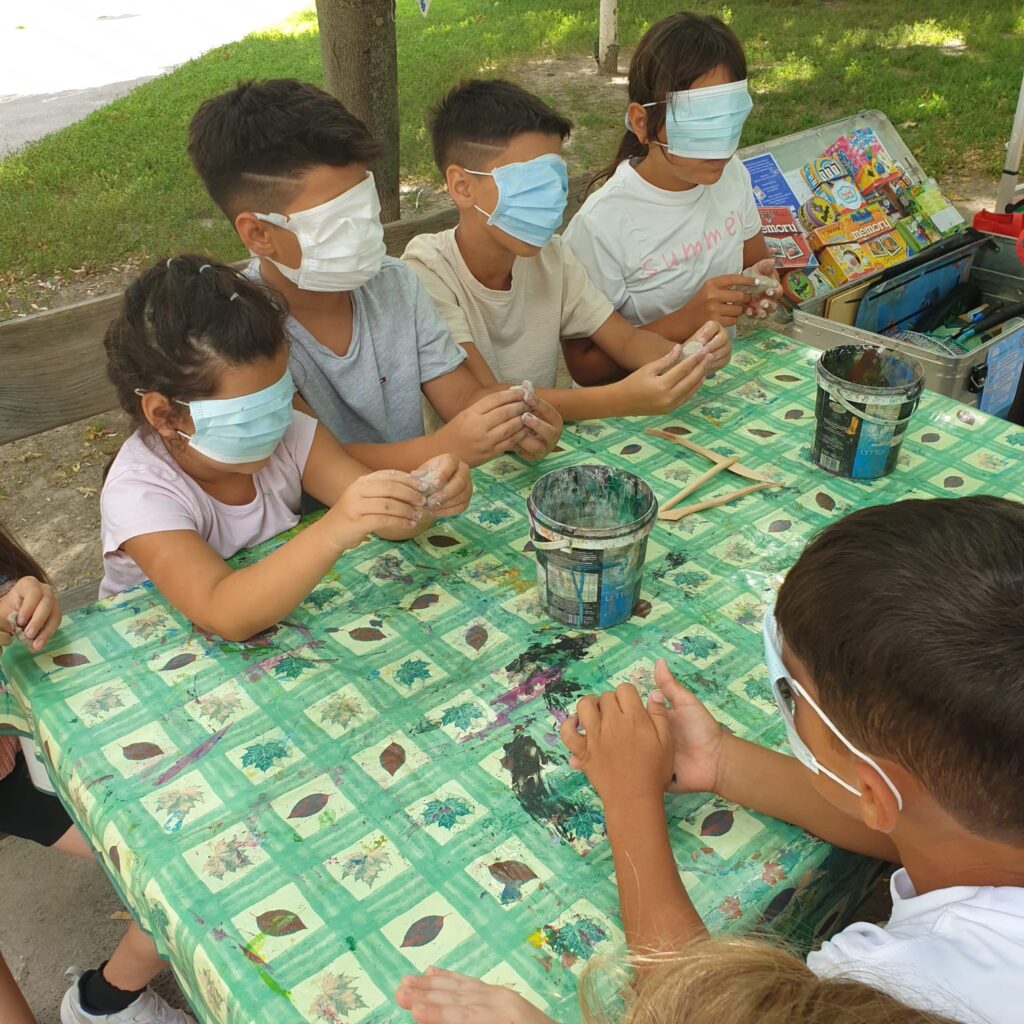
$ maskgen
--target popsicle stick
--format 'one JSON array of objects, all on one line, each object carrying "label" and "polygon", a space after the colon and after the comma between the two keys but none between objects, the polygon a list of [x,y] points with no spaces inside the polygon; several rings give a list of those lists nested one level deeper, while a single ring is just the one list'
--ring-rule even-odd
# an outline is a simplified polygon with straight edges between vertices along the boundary
[{"label": "popsicle stick", "polygon": [[659,512],[658,518],[661,520],[675,522],[691,514],[734,502],[752,493],[770,487],[782,485],[774,482],[761,482],[730,492],[724,495],[663,513]]},{"label": "popsicle stick", "polygon": [[718,462],[705,472],[696,478],[674,496],[660,505],[659,511],[665,511],[670,509],[699,488],[719,473],[734,466],[739,460],[739,456],[734,456],[724,461]]},{"label": "popsicle stick", "polygon": [[[684,438],[658,428],[646,428],[645,433],[671,441],[684,447],[716,463],[724,462],[727,457],[697,444]],[[738,463],[731,467],[731,472],[744,478],[771,484],[777,483],[762,473]]]}]

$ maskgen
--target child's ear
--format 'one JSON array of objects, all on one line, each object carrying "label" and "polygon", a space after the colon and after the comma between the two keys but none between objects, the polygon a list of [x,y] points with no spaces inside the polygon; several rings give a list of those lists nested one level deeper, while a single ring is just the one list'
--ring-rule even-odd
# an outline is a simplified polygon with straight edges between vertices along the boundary
[{"label": "child's ear", "polygon": [[446,169],[446,182],[448,191],[456,205],[461,209],[471,208],[474,204],[471,189],[471,176],[458,166],[453,164]]},{"label": "child's ear", "polygon": [[273,257],[276,252],[272,234],[269,226],[266,222],[259,219],[251,212],[242,212],[236,216],[234,223],[237,232],[242,242],[250,252],[262,256]]},{"label": "child's ear", "polygon": [[641,143],[647,144],[648,140],[647,135],[647,108],[640,104],[635,102],[629,104],[627,111],[628,118],[633,131]]},{"label": "child's ear", "polygon": [[[896,827],[901,811],[896,797],[879,772],[871,765],[855,757],[851,762],[857,781],[857,787],[860,791],[859,808],[862,821],[871,829],[887,834],[891,833]],[[898,767],[887,762],[883,768],[898,788],[900,784],[897,777],[900,773]],[[901,795],[906,794],[906,788],[902,788]]]},{"label": "child's ear", "polygon": [[177,432],[180,428],[190,434],[194,428],[190,416],[185,408],[177,405],[158,392],[146,392],[141,398],[141,407],[142,413],[149,425],[163,437],[175,441],[179,436]]}]

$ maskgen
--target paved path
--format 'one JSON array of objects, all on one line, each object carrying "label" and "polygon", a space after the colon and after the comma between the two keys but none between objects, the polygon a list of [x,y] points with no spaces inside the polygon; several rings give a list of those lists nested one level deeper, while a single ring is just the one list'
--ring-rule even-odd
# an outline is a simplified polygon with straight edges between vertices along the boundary
[{"label": "paved path", "polygon": [[1,0],[0,5],[0,156],[73,122],[138,85],[210,49],[277,22],[306,5],[300,0],[247,0],[243,3],[214,0]]}]

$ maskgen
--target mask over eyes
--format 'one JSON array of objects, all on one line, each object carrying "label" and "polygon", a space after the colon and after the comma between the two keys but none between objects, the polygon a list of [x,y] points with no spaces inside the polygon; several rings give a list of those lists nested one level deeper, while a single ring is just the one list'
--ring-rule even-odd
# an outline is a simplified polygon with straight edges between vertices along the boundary
[{"label": "mask over eyes", "polygon": [[488,217],[487,223],[529,244],[543,248],[561,225],[568,198],[568,176],[566,164],[562,158],[553,154],[545,154],[529,161],[509,164],[497,168],[490,173],[463,169],[470,174],[493,177],[498,188],[498,202],[491,214],[477,206],[473,207]]},{"label": "mask over eyes", "polygon": [[[660,146],[673,155],[697,159],[727,159],[734,155],[738,147],[743,126],[752,109],[753,104],[749,93],[747,79],[737,82],[697,89],[683,90],[671,93],[665,101],[666,105],[665,127],[667,144],[654,139],[649,142]],[[658,102],[642,104],[646,107],[658,106]],[[626,127],[632,131],[627,112]]]},{"label": "mask over eyes", "polygon": [[319,292],[352,291],[364,285],[379,272],[386,251],[379,201],[372,172],[361,183],[322,205],[288,215],[274,213],[254,215],[259,219],[295,233],[301,248],[300,268],[288,267],[274,260],[270,260],[283,275],[300,289]]},{"label": "mask over eyes", "polygon": [[216,462],[233,465],[257,462],[269,458],[283,438],[292,421],[292,400],[295,390],[290,371],[286,370],[284,374],[274,385],[251,394],[227,399],[209,399],[178,403],[188,407],[194,424],[194,433],[190,436],[179,431],[193,450]]}]

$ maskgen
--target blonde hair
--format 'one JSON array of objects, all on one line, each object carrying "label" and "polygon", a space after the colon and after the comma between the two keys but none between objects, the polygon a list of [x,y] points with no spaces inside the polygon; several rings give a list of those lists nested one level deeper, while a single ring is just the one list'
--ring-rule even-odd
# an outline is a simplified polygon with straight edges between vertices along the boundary
[{"label": "blonde hair", "polygon": [[[580,980],[580,996],[585,1024],[955,1024],[948,1017],[904,1005],[899,1000],[860,981],[841,977],[819,978],[800,959],[769,943],[750,939],[724,938],[693,943],[679,952],[663,956],[636,957],[614,964],[595,959]],[[630,968],[642,972],[632,985]]]}]

